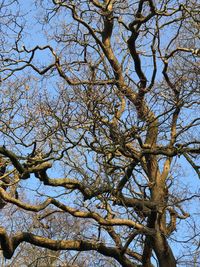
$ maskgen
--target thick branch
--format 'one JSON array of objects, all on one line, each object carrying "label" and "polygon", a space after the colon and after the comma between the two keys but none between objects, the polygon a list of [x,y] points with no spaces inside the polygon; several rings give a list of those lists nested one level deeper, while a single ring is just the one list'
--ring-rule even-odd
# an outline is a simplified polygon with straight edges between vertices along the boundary
[{"label": "thick branch", "polygon": [[83,251],[87,251],[94,250],[106,256],[113,257],[125,267],[136,267],[136,265],[129,260],[123,255],[122,256],[120,252],[117,248],[107,247],[102,243],[98,243],[93,241],[87,242],[89,241],[77,240],[59,240],[57,241],[28,233],[25,232],[17,234],[13,237],[9,237],[2,226],[0,229],[0,237],[1,245],[3,252],[5,258],[10,259],[13,255],[16,249],[20,244],[20,243],[25,242],[41,247],[57,251],[60,250],[68,250]]},{"label": "thick branch", "polygon": [[6,149],[4,146],[0,146],[0,154],[1,154],[9,158],[13,164],[19,172],[20,173],[22,174],[24,172],[24,168],[19,161],[18,157],[19,159],[19,157],[11,151]]}]

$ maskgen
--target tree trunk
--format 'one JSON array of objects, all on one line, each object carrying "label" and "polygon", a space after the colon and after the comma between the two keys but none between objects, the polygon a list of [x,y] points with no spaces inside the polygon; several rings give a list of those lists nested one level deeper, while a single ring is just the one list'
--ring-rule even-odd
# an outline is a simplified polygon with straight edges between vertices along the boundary
[{"label": "tree trunk", "polygon": [[153,248],[157,257],[159,263],[159,267],[176,267],[176,261],[171,249],[167,242],[166,238],[165,237],[162,233],[158,233],[154,239],[153,244]]}]

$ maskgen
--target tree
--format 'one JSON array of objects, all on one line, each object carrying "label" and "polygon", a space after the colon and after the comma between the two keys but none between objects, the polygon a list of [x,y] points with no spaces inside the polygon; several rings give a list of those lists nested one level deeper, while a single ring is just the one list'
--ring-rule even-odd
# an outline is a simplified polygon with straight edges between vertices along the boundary
[{"label": "tree", "polygon": [[[32,13],[27,12],[28,8],[19,1],[1,2],[1,10],[5,17],[10,19],[3,23],[2,29],[9,28],[2,39],[1,62],[1,140],[0,153],[7,166],[5,173],[1,173],[0,197],[4,204],[1,212],[5,212],[9,205],[17,206],[22,213],[30,212],[39,223],[36,229],[19,230],[15,222],[15,228],[2,223],[0,230],[1,249],[5,258],[11,259],[15,251],[22,242],[56,251],[78,251],[82,252],[95,251],[95,257],[101,260],[101,255],[115,259],[116,266],[175,266],[185,264],[188,259],[196,264],[199,249],[198,234],[199,230],[196,201],[199,197],[198,187],[200,175],[199,156],[200,152],[199,129],[199,47],[199,1],[154,1],[150,0],[128,1],[112,0],[72,1],[68,0],[54,1],[36,1]],[[89,224],[88,228],[78,235],[46,237],[43,227],[42,219],[49,217],[53,228],[53,220],[58,221],[63,212],[71,216]],[[16,6],[20,10],[16,16]],[[52,217],[52,212],[58,216]],[[178,244],[178,250],[174,244]]]}]

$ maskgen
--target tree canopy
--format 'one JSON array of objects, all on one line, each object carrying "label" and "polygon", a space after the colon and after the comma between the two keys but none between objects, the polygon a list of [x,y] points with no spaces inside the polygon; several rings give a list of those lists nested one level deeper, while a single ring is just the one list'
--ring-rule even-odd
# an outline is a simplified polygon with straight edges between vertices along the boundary
[{"label": "tree canopy", "polygon": [[[198,1],[178,0],[140,0],[136,1],[124,0],[55,0],[7,1],[1,0],[0,75],[0,201],[1,214],[0,221],[0,242],[3,255],[6,259],[16,259],[17,251],[34,251],[35,260],[46,249],[43,257],[59,258],[61,266],[67,266],[67,259],[73,259],[72,266],[97,266],[154,267],[194,266],[199,263],[199,200],[200,156],[200,107],[199,62],[200,52],[199,17],[200,5]],[[47,266],[54,266],[55,259],[50,262],[46,262]],[[79,260],[82,254],[86,262]]]}]

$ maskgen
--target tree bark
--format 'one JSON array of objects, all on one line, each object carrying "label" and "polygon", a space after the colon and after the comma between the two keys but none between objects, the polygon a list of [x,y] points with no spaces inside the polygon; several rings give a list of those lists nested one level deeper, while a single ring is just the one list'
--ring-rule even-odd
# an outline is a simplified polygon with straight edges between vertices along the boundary
[{"label": "tree bark", "polygon": [[159,267],[176,267],[176,261],[171,249],[165,237],[162,233],[158,233],[153,239],[152,241],[153,245],[153,248],[157,257],[159,263]]}]

